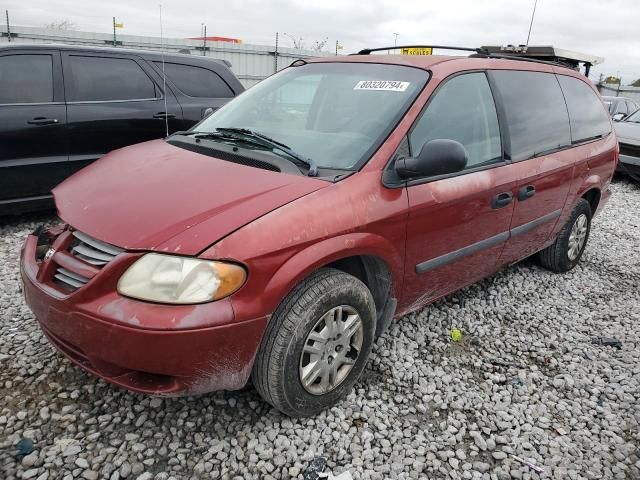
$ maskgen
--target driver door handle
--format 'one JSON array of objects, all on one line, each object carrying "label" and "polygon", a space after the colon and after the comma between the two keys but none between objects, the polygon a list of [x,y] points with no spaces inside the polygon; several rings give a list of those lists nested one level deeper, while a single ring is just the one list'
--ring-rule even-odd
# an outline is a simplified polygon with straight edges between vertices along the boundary
[{"label": "driver door handle", "polygon": [[165,112],[160,112],[154,115],[153,114],[153,118],[158,119],[163,119],[168,118],[166,119],[174,118],[177,116],[174,114],[169,113]]},{"label": "driver door handle", "polygon": [[508,205],[512,202],[513,196],[511,192],[502,192],[493,198],[490,206],[494,209],[502,208]]}]

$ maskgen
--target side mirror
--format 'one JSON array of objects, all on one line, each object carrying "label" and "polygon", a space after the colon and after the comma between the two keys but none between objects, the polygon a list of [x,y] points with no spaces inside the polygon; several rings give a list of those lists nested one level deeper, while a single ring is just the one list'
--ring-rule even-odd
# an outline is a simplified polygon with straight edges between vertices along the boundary
[{"label": "side mirror", "polygon": [[462,144],[454,140],[442,139],[436,139],[425,143],[417,157],[404,157],[398,158],[395,162],[394,167],[397,174],[400,178],[406,178],[436,176],[458,172],[464,170],[468,161],[468,153]]},{"label": "side mirror", "polygon": [[613,120],[617,122],[622,121],[626,116],[626,114],[622,113],[617,113],[613,115]]},{"label": "side mirror", "polygon": [[202,110],[201,117],[202,119],[206,118],[211,115],[214,111],[214,109],[210,107],[209,107]]}]

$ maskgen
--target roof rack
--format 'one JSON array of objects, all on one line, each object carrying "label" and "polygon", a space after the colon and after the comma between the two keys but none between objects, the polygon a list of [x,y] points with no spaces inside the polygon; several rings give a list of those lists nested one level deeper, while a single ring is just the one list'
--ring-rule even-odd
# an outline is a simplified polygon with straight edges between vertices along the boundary
[{"label": "roof rack", "polygon": [[592,66],[600,64],[604,62],[604,58],[596,56],[549,46],[508,45],[506,46],[484,46],[480,48],[487,53],[489,58],[503,58],[544,63],[563,66],[579,70],[581,64],[585,66],[585,75],[588,76]]},{"label": "roof rack", "polygon": [[548,46],[509,45],[505,46],[484,46],[477,48],[450,46],[426,45],[409,45],[407,46],[395,46],[364,49],[358,52],[359,55],[368,55],[374,52],[406,49],[411,48],[426,48],[475,52],[470,57],[506,59],[525,61],[567,67],[579,70],[581,64],[585,66],[585,75],[589,76],[591,66],[605,62],[602,57],[594,56]]},{"label": "roof rack", "polygon": [[453,46],[425,45],[404,45],[402,46],[398,46],[382,47],[366,49],[361,50],[356,54],[361,55],[368,55],[374,52],[380,51],[397,50],[413,48],[422,48],[441,49],[448,50],[469,51],[474,52],[480,54],[488,52],[482,48],[459,47]]}]

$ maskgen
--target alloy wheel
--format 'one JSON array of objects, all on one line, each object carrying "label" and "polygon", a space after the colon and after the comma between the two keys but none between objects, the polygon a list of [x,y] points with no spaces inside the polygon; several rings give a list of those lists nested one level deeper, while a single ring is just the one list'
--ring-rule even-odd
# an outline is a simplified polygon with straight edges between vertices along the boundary
[{"label": "alloy wheel", "polygon": [[353,368],[362,348],[363,340],[363,323],[361,317],[352,306],[342,305],[331,309],[321,316],[312,329],[305,340],[299,366],[299,378],[304,389],[311,394],[318,395],[326,394],[339,386],[347,377]]},{"label": "alloy wheel", "polygon": [[568,243],[568,257],[570,261],[574,261],[579,255],[585,243],[587,235],[588,223],[587,216],[583,213],[577,217],[572,227]]}]

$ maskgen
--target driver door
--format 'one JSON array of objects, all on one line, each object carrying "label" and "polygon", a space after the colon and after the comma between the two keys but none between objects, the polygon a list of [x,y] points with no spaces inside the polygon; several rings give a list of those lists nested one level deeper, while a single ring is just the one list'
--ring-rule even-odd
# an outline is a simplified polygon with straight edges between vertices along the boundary
[{"label": "driver door", "polygon": [[496,269],[501,252],[509,236],[509,228],[514,209],[513,192],[517,183],[517,173],[504,159],[498,117],[489,82],[484,72],[471,72],[452,77],[439,86],[409,134],[409,147],[412,155],[417,155],[424,144],[435,139],[447,139],[459,141],[468,152],[467,166],[463,171],[431,178],[422,178],[409,181],[407,187],[409,206],[403,303],[399,311],[409,312],[417,309],[438,298],[493,273]]}]

